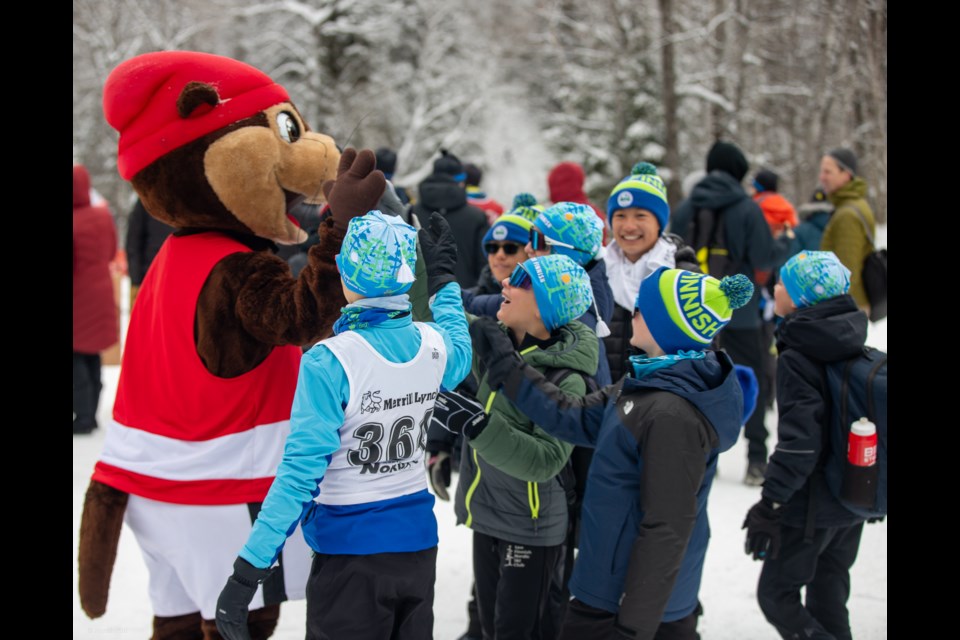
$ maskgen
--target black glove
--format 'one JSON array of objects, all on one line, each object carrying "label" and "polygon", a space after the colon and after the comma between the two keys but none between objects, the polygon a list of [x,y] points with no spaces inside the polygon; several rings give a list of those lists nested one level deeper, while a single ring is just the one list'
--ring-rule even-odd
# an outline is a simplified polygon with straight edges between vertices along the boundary
[{"label": "black glove", "polygon": [[500,329],[496,320],[488,317],[479,317],[471,324],[469,329],[476,354],[487,370],[487,382],[490,390],[496,390],[501,386],[513,369],[524,366],[524,362],[516,350],[512,340]]},{"label": "black glove", "polygon": [[885,518],[885,516],[880,516],[878,517],[869,518],[865,521],[869,524],[883,522]]},{"label": "black glove", "polygon": [[344,233],[351,219],[363,215],[376,208],[386,186],[386,180],[382,172],[376,169],[376,157],[372,150],[364,149],[359,152],[352,148],[346,148],[341,155],[336,180],[327,180],[321,187],[329,205],[334,227]]},{"label": "black glove", "polygon": [[780,519],[781,515],[780,505],[771,501],[767,498],[763,498],[752,506],[748,512],[741,528],[747,530],[745,545],[745,553],[753,556],[754,560],[776,559],[778,555],[781,537]]},{"label": "black glove", "polygon": [[454,236],[446,219],[439,212],[432,212],[428,224],[418,231],[419,242],[424,258],[428,280],[428,295],[432,296],[447,283],[456,281],[454,271],[457,260],[457,248]]},{"label": "black glove", "polygon": [[449,496],[447,489],[451,483],[451,457],[449,453],[445,451],[439,451],[430,454],[427,465],[429,480],[434,493],[438,498],[444,501],[449,501]]},{"label": "black glove", "polygon": [[263,582],[271,573],[272,569],[258,569],[242,558],[238,557],[234,563],[234,570],[220,594],[216,606],[216,626],[221,635],[228,640],[251,640],[247,624],[249,604],[252,600],[259,584]]},{"label": "black glove", "polygon": [[435,423],[450,432],[458,435],[464,433],[469,437],[476,437],[486,425],[488,418],[483,406],[478,400],[468,394],[455,391],[440,391],[437,396],[431,418],[431,425]]}]

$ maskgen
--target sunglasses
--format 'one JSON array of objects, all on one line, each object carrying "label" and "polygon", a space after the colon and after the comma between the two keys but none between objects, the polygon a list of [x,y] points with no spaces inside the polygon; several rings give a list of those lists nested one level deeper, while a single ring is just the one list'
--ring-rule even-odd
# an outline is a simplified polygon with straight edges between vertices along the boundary
[{"label": "sunglasses", "polygon": [[529,234],[529,242],[534,251],[545,250],[552,246],[562,247],[575,250],[584,253],[590,253],[590,252],[570,244],[549,238],[541,231],[536,227],[531,227]]},{"label": "sunglasses", "polygon": [[496,254],[501,248],[506,255],[515,255],[520,250],[521,245],[511,242],[502,243],[491,242],[484,244],[484,249],[486,253],[491,255]]},{"label": "sunglasses", "polygon": [[532,278],[522,266],[518,264],[514,269],[509,278],[508,285],[514,288],[519,288],[528,290],[532,288]]}]

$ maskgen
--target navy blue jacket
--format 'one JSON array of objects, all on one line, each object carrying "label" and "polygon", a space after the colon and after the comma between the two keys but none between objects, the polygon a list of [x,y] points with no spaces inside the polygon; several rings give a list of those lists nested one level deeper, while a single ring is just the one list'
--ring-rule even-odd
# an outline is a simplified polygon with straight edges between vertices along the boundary
[{"label": "navy blue jacket", "polygon": [[519,365],[508,377],[501,390],[527,416],[537,416],[538,423],[551,434],[575,444],[595,448],[583,503],[579,553],[570,584],[570,593],[588,605],[618,614],[619,624],[637,631],[637,638],[653,638],[660,623],[684,618],[695,609],[709,535],[706,504],[720,452],[729,449],[738,437],[743,420],[743,395],[731,360],[725,353],[708,351],[703,359],[683,360],[638,379],[630,376],[583,398],[565,395],[531,367]]},{"label": "navy blue jacket", "polygon": [[[724,230],[728,249],[733,258],[740,261],[739,272],[745,274],[756,286],[755,271],[771,269],[784,261],[790,248],[787,238],[774,239],[761,209],[745,192],[739,181],[723,171],[714,170],[693,187],[690,197],[671,214],[669,230],[690,243],[691,222],[697,210],[705,208],[723,212]],[[761,316],[759,308],[759,294],[755,294],[745,306],[735,310],[726,330],[757,329],[761,328]]]},{"label": "navy blue jacket", "polygon": [[808,508],[809,494],[813,490],[815,509],[815,527],[821,528],[853,525],[864,520],[845,508],[830,493],[823,474],[821,458],[824,454],[824,429],[829,427],[830,419],[829,391],[823,367],[825,363],[847,360],[861,352],[866,340],[868,319],[850,295],[841,295],[798,310],[785,318],[776,331],[777,347],[779,353],[776,376],[776,396],[779,415],[777,445],[768,462],[762,494],[772,501],[783,504],[782,522],[790,526],[801,527],[805,525]]}]

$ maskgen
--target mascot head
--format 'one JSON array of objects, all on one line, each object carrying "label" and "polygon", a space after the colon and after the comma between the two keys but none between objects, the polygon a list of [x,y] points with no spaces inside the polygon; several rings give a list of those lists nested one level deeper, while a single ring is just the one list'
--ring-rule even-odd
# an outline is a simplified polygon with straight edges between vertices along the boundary
[{"label": "mascot head", "polygon": [[110,73],[104,88],[103,107],[107,122],[119,132],[118,169],[121,176],[130,181],[147,209],[157,219],[177,228],[219,229],[250,233],[285,245],[303,242],[307,236],[288,212],[298,202],[322,203],[322,182],[335,178],[340,154],[332,138],[310,131],[284,89],[254,67],[229,58],[201,52],[165,51],[139,55],[120,64]]}]

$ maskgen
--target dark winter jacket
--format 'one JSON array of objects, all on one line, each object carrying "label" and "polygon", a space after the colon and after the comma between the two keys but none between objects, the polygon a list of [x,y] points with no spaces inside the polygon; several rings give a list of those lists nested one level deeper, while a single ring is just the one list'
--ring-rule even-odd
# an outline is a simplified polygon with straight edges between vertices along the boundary
[{"label": "dark winter jacket", "polygon": [[468,204],[464,187],[450,176],[443,174],[434,174],[427,177],[419,186],[419,201],[413,206],[413,211],[421,221],[427,221],[431,212],[437,211],[443,214],[450,226],[457,245],[458,260],[455,269],[455,276],[462,290],[476,285],[481,271],[487,263],[482,247],[482,240],[489,227],[484,211]]},{"label": "dark winter jacket", "polygon": [[[757,270],[771,269],[784,260],[789,250],[789,242],[785,237],[774,239],[761,209],[746,193],[738,181],[723,171],[715,170],[694,186],[690,198],[683,202],[671,215],[670,231],[691,242],[692,220],[699,209],[708,208],[722,213],[727,247],[734,260],[739,260],[739,273],[743,273],[756,285],[755,274]],[[735,310],[727,329],[758,329],[761,325],[761,316],[759,310],[759,295],[755,294],[747,305]]]},{"label": "dark winter jacket", "polygon": [[866,340],[868,320],[850,295],[842,295],[796,311],[784,318],[776,333],[779,356],[776,374],[776,397],[779,416],[777,445],[769,460],[762,491],[763,495],[773,501],[783,504],[783,522],[796,527],[804,527],[810,491],[813,486],[817,527],[848,526],[864,520],[846,509],[829,493],[822,469],[825,436],[824,429],[829,427],[830,415],[829,394],[823,364],[849,359],[861,352]]},{"label": "dark winter jacket", "polygon": [[800,206],[797,211],[800,222],[795,230],[795,235],[790,252],[791,256],[804,250],[813,251],[820,250],[823,233],[829,220],[834,208],[830,202],[811,202]]},{"label": "dark winter jacket", "polygon": [[849,293],[861,308],[869,307],[869,302],[862,280],[862,270],[864,259],[873,249],[870,238],[876,239],[875,216],[866,200],[867,186],[862,178],[857,177],[827,197],[836,207],[824,231],[820,248],[825,251],[833,251],[841,262],[851,271]]},{"label": "dark winter jacket", "polygon": [[119,322],[117,304],[114,297],[113,281],[110,270],[110,263],[117,253],[117,234],[111,211],[105,206],[92,206],[90,202],[90,179],[86,168],[81,165],[73,165],[73,240],[72,251],[73,273],[73,351],[86,354],[96,354],[119,341]]},{"label": "dark winter jacket", "polygon": [[[480,383],[477,397],[488,410],[489,418],[485,428],[475,436],[465,431],[455,503],[457,522],[486,535],[518,544],[541,546],[554,546],[563,543],[567,536],[568,516],[567,494],[558,477],[569,459],[573,446],[545,432],[546,423],[537,417],[535,422],[523,414],[503,395],[491,390],[475,358],[474,364]],[[598,340],[594,332],[580,322],[573,321],[554,331],[549,345],[542,349],[530,335],[519,350],[524,361],[537,371],[567,367],[589,375],[595,370],[598,357]],[[582,397],[587,389],[581,375],[568,375],[560,383],[560,388],[575,397]]]},{"label": "dark winter jacket", "polygon": [[[633,309],[626,309],[612,301],[613,310],[608,324],[611,334],[602,340],[610,371],[611,381],[618,381],[627,371],[627,363],[629,356],[637,354],[637,350],[630,345],[630,340],[632,336],[632,321]],[[663,236],[678,247],[677,251],[674,257],[675,261],[674,267],[700,273],[700,268],[693,250],[682,241],[678,236],[668,233]]]},{"label": "dark winter jacket", "polygon": [[461,293],[465,310],[472,315],[496,318],[502,300],[500,283],[493,276],[488,263],[482,268],[477,284],[469,289],[462,289]]},{"label": "dark winter jacket", "polygon": [[705,358],[683,360],[638,379],[631,375],[582,399],[564,394],[529,367],[519,366],[509,375],[501,391],[527,415],[537,415],[551,434],[575,444],[595,448],[583,503],[579,553],[569,586],[571,594],[588,605],[618,614],[620,624],[637,631],[637,638],[652,639],[659,624],[683,618],[695,610],[709,535],[707,501],[719,454],[733,446],[743,422],[743,394],[730,359],[724,352],[705,351]]},{"label": "dark winter jacket", "polygon": [[129,216],[126,240],[126,250],[128,265],[128,271],[132,285],[139,286],[142,282],[149,267],[166,238],[173,232],[174,228],[151,216],[138,198]]}]

